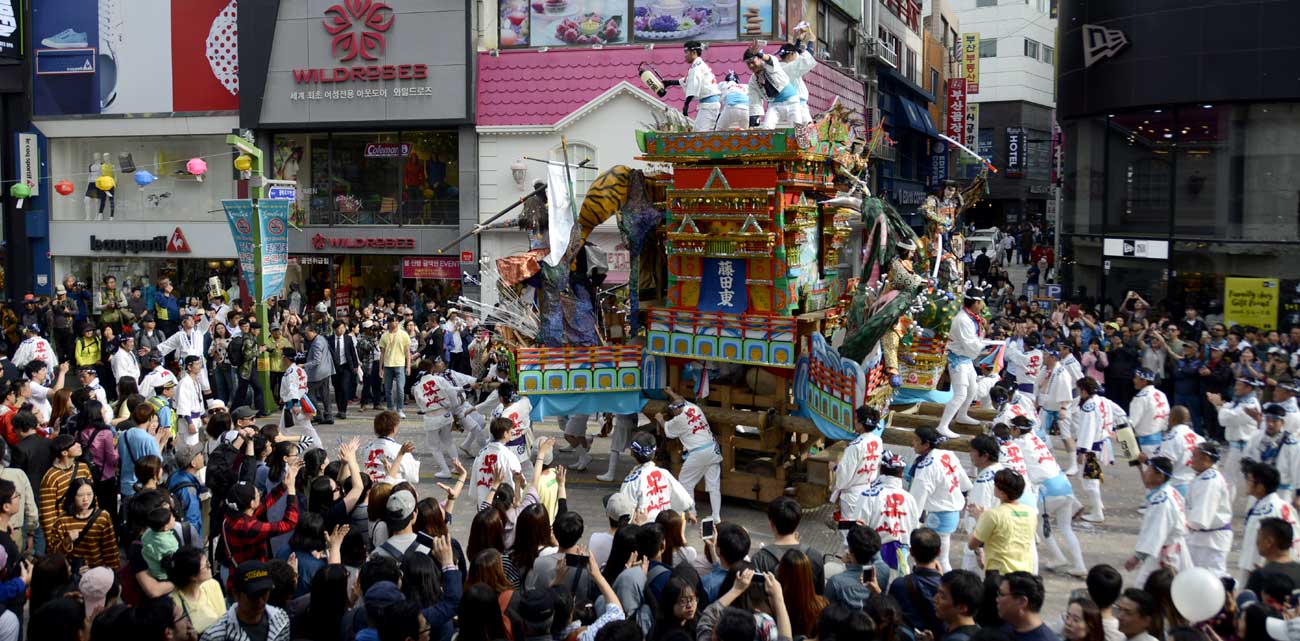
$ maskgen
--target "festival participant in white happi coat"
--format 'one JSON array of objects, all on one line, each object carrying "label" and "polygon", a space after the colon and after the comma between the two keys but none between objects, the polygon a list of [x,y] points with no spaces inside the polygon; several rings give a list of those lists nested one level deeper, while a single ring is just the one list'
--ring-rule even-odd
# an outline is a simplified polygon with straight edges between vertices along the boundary
[{"label": "festival participant in white happi coat", "polygon": [[[994,475],[1005,467],[999,462],[1001,450],[996,439],[987,435],[978,435],[971,440],[969,456],[975,471],[972,481],[972,486],[966,497],[966,506],[963,512],[961,529],[969,535],[974,532],[976,523],[980,514],[997,506],[999,502],[995,494]],[[981,573],[983,566],[981,559],[982,550],[973,550],[968,547],[963,552],[961,569]]]},{"label": "festival participant in white happi coat", "polygon": [[985,333],[984,320],[980,315],[985,306],[983,290],[972,287],[966,291],[963,301],[963,309],[952,317],[947,346],[948,369],[953,396],[946,406],[937,427],[937,433],[947,438],[956,438],[957,434],[950,429],[951,421],[967,424],[979,424],[968,413],[969,407],[977,398],[977,375],[974,365],[974,359],[978,358],[986,344],[983,337]]},{"label": "festival participant in white happi coat", "polygon": [[940,563],[944,573],[951,569],[949,558],[951,536],[956,531],[965,502],[964,494],[971,488],[971,482],[964,467],[953,451],[935,449],[947,439],[939,435],[935,428],[921,427],[914,431],[912,446],[917,458],[909,470],[909,490],[926,516],[924,524],[939,535],[941,542]]},{"label": "festival participant in white happi coat", "polygon": [[[1239,544],[1241,548],[1237,567],[1244,575],[1262,565],[1265,561],[1259,554],[1255,544],[1259,528],[1260,521],[1269,518],[1280,518],[1291,524],[1300,533],[1300,527],[1294,507],[1279,496],[1276,492],[1280,482],[1280,475],[1277,469],[1269,464],[1254,462],[1247,462],[1243,473],[1247,491],[1252,501],[1247,512],[1243,536]],[[1297,550],[1299,539],[1292,544],[1293,553]]]},{"label": "festival participant in white happi coat", "polygon": [[1227,569],[1227,558],[1233,542],[1232,513],[1232,502],[1227,481],[1216,466],[1220,456],[1219,444],[1209,441],[1200,441],[1195,447],[1190,460],[1190,467],[1196,474],[1188,488],[1186,510],[1189,533],[1187,539],[1190,555],[1195,566],[1205,568],[1221,577],[1230,576]]},{"label": "festival participant in white happi coat", "polygon": [[141,395],[150,398],[156,394],[156,390],[166,383],[176,383],[177,379],[174,374],[163,366],[163,356],[154,349],[145,357],[144,361],[149,370],[139,382],[138,388]]},{"label": "festival participant in white happi coat", "polygon": [[[1193,431],[1190,424],[1191,419],[1187,407],[1175,406],[1171,411],[1167,427],[1162,433],[1162,442],[1155,455],[1168,458],[1174,463],[1172,482],[1175,487],[1186,499],[1190,485],[1197,473],[1190,464],[1197,447],[1204,439]],[[1138,459],[1144,462],[1147,457],[1143,453]]]},{"label": "festival participant in white happi coat", "polygon": [[1285,409],[1273,402],[1264,406],[1264,429],[1257,431],[1249,440],[1243,455],[1243,460],[1266,463],[1277,468],[1280,476],[1278,495],[1285,501],[1290,501],[1293,495],[1294,486],[1300,479],[1296,477],[1300,470],[1300,441],[1284,430]]},{"label": "festival participant in white happi coat", "polygon": [[11,361],[20,371],[29,363],[36,360],[44,361],[51,372],[57,371],[59,362],[54,350],[50,343],[40,335],[40,325],[32,324],[24,328],[24,339],[20,344]]},{"label": "festival participant in white happi coat", "polygon": [[631,499],[638,511],[644,514],[648,522],[652,522],[659,513],[666,509],[672,509],[683,514],[690,523],[696,521],[696,509],[692,492],[685,487],[667,470],[658,467],[653,461],[656,448],[655,436],[641,431],[633,438],[630,448],[637,465],[624,480],[619,492]]},{"label": "festival participant in white happi coat", "polygon": [[720,478],[722,457],[719,448],[703,411],[696,405],[687,401],[670,388],[665,388],[664,392],[669,402],[668,409],[672,416],[666,420],[662,414],[656,414],[654,418],[668,438],[678,439],[681,444],[683,461],[679,473],[681,484],[693,493],[697,484],[703,479],[709,496],[713,519],[720,520],[721,499]]},{"label": "festival participant in white happi coat", "polygon": [[878,477],[880,459],[885,447],[879,435],[880,413],[875,408],[864,405],[855,410],[854,427],[858,436],[848,444],[835,468],[831,494],[829,500],[833,503],[838,503],[841,519],[847,519],[857,512],[857,504],[862,494]]},{"label": "festival participant in white happi coat", "polygon": [[529,398],[520,396],[515,385],[507,381],[501,383],[497,389],[498,405],[492,413],[492,419],[501,418],[508,418],[513,425],[507,445],[512,448],[523,466],[524,478],[532,478],[533,464],[530,458],[534,439],[531,421],[532,404]]},{"label": "festival participant in white happi coat", "polygon": [[[1004,468],[1014,470],[1025,479],[1025,489],[1019,502],[1038,508],[1038,487],[1029,479],[1027,460],[1021,443],[1013,437],[1008,423],[995,423],[992,430],[993,434],[999,445],[999,462]],[[1026,417],[1032,426],[1033,418]]]},{"label": "festival participant in white happi coat", "polygon": [[1293,380],[1282,380],[1277,383],[1274,390],[1273,401],[1281,405],[1286,410],[1286,419],[1284,423],[1284,429],[1294,436],[1300,436],[1300,408],[1297,404],[1296,396],[1300,391],[1300,382]]},{"label": "festival participant in white happi coat", "polygon": [[1262,419],[1262,408],[1256,396],[1257,381],[1249,378],[1237,378],[1234,387],[1234,398],[1226,402],[1219,394],[1207,393],[1207,398],[1217,409],[1218,420],[1224,431],[1224,436],[1229,448],[1224,467],[1230,474],[1230,487],[1236,492],[1241,482],[1240,471],[1246,448],[1251,437],[1259,430]]},{"label": "festival participant in white happi coat", "polygon": [[[455,397],[452,413],[467,436],[457,448],[469,455],[471,450],[465,446],[479,443],[484,437],[485,419],[477,410],[473,400],[472,390],[480,388],[478,382],[474,377],[445,367],[440,375],[450,382],[458,391]],[[452,450],[448,455],[449,460],[453,461],[457,460],[456,450]]]},{"label": "festival participant in white happi coat", "polygon": [[[492,490],[494,479],[501,479],[502,483],[514,486],[517,478],[522,478],[522,465],[514,449],[508,445],[513,424],[509,419],[499,418],[493,420],[489,425],[490,441],[483,447],[474,460],[471,469],[470,486],[475,506],[481,504]],[[516,491],[523,489],[515,487]]]},{"label": "festival participant in white happi coat", "polygon": [[[176,352],[178,361],[183,361],[188,356],[197,356],[202,360],[205,355],[204,351],[205,335],[212,321],[210,317],[215,316],[215,312],[209,311],[207,316],[202,316],[196,321],[194,315],[185,312],[181,312],[181,326],[178,331],[158,345],[158,350],[165,357],[172,352]],[[211,392],[206,367],[203,367],[197,377],[205,393]]]},{"label": "festival participant in white happi coat", "polygon": [[749,115],[749,103],[748,86],[740,83],[734,71],[729,71],[725,77],[724,81],[719,84],[722,105],[721,110],[716,126],[716,130],[723,131],[742,129],[748,127]]},{"label": "festival participant in white happi coat", "polygon": [[1186,539],[1188,531],[1183,497],[1171,486],[1172,461],[1163,457],[1152,457],[1142,468],[1143,485],[1148,489],[1142,523],[1140,527],[1134,555],[1125,562],[1125,570],[1139,570],[1132,585],[1144,585],[1150,574],[1163,567],[1172,570],[1175,574],[1192,566]]},{"label": "festival participant in white happi coat", "polygon": [[308,375],[304,366],[308,360],[307,355],[292,348],[282,348],[280,353],[285,369],[280,382],[280,397],[283,407],[280,419],[280,428],[286,434],[300,433],[306,437],[300,444],[300,451],[304,452],[308,449],[321,446],[320,437],[311,420],[312,415],[303,404],[303,399],[308,397],[309,382]]},{"label": "festival participant in white happi coat", "polygon": [[[768,129],[793,127],[797,123],[799,116],[799,107],[798,92],[776,57],[763,52],[756,41],[743,53],[743,60],[751,72],[748,88],[750,125]],[[764,100],[767,104],[766,113],[764,109]]]},{"label": "festival participant in white happi coat", "polygon": [[[1042,512],[1051,516],[1053,525],[1050,536],[1043,537],[1049,559],[1043,566],[1049,569],[1061,571],[1077,577],[1086,575],[1087,570],[1081,545],[1073,530],[1072,519],[1081,505],[1074,495],[1072,486],[1056,460],[1049,446],[1035,434],[1033,422],[1027,417],[1016,417],[1010,424],[1010,434],[1020,445],[1025,454],[1026,485],[1033,484],[1038,488]],[[1058,536],[1065,545],[1064,554],[1057,540]]]},{"label": "festival participant in white happi coat", "polygon": [[199,444],[203,425],[202,419],[205,409],[202,387],[197,377],[202,368],[202,359],[188,355],[182,362],[183,374],[178,383],[173,403],[176,414],[175,432],[177,436],[184,445],[192,447]]},{"label": "festival participant in white happi coat", "polygon": [[993,423],[1007,423],[1016,416],[1025,416],[1033,419],[1037,417],[1037,408],[1032,395],[1018,390],[1010,390],[1001,385],[992,388],[989,392],[990,406],[996,413]]},{"label": "festival participant in white happi coat", "polygon": [[1032,399],[1036,396],[1036,384],[1045,365],[1045,357],[1043,352],[1040,348],[1041,340],[1037,331],[1026,335],[1022,338],[1014,338],[1007,342],[1005,358],[1008,370],[1015,378],[1017,391],[1025,393]]},{"label": "festival participant in white happi coat", "polygon": [[109,358],[109,362],[113,380],[118,381],[125,377],[129,377],[138,383],[141,375],[140,366],[135,349],[135,341],[132,335],[121,335],[116,340],[117,347]]},{"label": "festival participant in white happi coat", "polygon": [[1134,374],[1134,384],[1137,391],[1130,404],[1128,416],[1141,452],[1151,456],[1159,449],[1163,432],[1168,425],[1170,408],[1166,394],[1155,387],[1156,373],[1139,367]]},{"label": "festival participant in white happi coat", "polygon": [[99,380],[95,366],[82,366],[78,372],[78,378],[82,388],[87,390],[91,396],[91,399],[101,403],[102,411],[102,415],[105,423],[111,425],[113,417],[112,409],[107,400],[106,393]]},{"label": "festival participant in white happi coat", "polygon": [[419,470],[421,462],[414,456],[415,446],[409,441],[400,443],[396,440],[400,426],[400,416],[397,412],[389,410],[381,412],[374,418],[373,428],[376,438],[365,449],[365,470],[374,482],[397,483],[405,481],[417,486],[420,481]]},{"label": "festival participant in white happi coat", "polygon": [[714,130],[719,118],[721,104],[720,91],[712,69],[702,58],[703,44],[698,41],[692,40],[684,43],[685,62],[689,65],[686,77],[679,80],[685,94],[685,102],[682,109],[683,114],[687,114],[692,100],[697,100],[697,111],[693,130],[700,132]]},{"label": "festival participant in white happi coat", "polygon": [[908,560],[911,533],[920,526],[922,510],[916,500],[904,487],[904,475],[906,462],[889,450],[885,450],[881,458],[879,476],[874,484],[862,493],[854,520],[871,527],[880,537],[882,546],[880,552],[881,559],[901,576],[909,573]]},{"label": "festival participant in white happi coat", "polygon": [[1108,418],[1106,400],[1101,394],[1100,385],[1096,380],[1089,377],[1083,377],[1076,381],[1078,400],[1077,408],[1072,414],[1072,423],[1070,430],[1074,438],[1076,448],[1074,457],[1076,464],[1082,466],[1082,479],[1085,483],[1094,480],[1100,483],[1102,472],[1100,457],[1106,436]]},{"label": "festival participant in white happi coat", "polygon": [[[1072,430],[1072,420],[1077,395],[1076,378],[1070,368],[1062,363],[1059,348],[1044,348],[1046,375],[1044,383],[1038,386],[1038,405],[1042,414],[1038,437],[1043,440],[1049,440],[1051,436],[1059,436],[1066,450],[1074,453],[1077,447]],[[1073,475],[1078,472],[1077,458],[1071,456],[1066,474]]]},{"label": "festival participant in white happi coat", "polygon": [[421,361],[420,368],[425,372],[412,389],[417,406],[422,410],[426,442],[438,467],[435,477],[441,479],[452,478],[451,469],[447,459],[456,460],[457,456],[454,446],[452,433],[454,425],[453,409],[459,405],[460,388],[449,378],[443,375],[448,367],[440,356],[430,361]]},{"label": "festival participant in white happi coat", "polygon": [[805,124],[812,121],[808,103],[809,92],[802,78],[818,64],[804,39],[808,36],[808,25],[802,22],[791,31],[795,38],[795,42],[782,44],[776,55],[797,92],[799,103],[795,124]]}]

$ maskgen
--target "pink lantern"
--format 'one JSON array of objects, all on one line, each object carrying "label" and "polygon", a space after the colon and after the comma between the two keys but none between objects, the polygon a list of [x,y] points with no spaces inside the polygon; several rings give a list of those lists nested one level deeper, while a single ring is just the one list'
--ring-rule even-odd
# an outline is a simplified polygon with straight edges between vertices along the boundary
[{"label": "pink lantern", "polygon": [[186,165],[187,172],[196,176],[201,176],[206,173],[208,169],[206,161],[201,158],[196,157],[189,160]]}]

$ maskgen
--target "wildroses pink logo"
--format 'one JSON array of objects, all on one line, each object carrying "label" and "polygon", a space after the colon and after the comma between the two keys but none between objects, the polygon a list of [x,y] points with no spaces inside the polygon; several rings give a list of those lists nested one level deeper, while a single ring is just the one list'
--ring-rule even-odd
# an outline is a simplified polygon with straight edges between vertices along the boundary
[{"label": "wildroses pink logo", "polygon": [[341,62],[347,62],[359,58],[370,61],[378,60],[385,52],[386,44],[384,33],[390,29],[395,19],[392,9],[386,3],[369,0],[345,0],[341,3],[333,5],[326,10],[323,25],[328,34],[332,36],[332,54]]}]

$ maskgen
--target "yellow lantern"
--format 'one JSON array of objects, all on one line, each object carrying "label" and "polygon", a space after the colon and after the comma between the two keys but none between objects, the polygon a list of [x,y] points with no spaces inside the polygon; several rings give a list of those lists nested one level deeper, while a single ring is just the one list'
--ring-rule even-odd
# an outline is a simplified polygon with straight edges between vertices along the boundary
[{"label": "yellow lantern", "polygon": [[240,171],[249,171],[252,167],[252,158],[245,154],[241,154],[234,159],[234,167]]},{"label": "yellow lantern", "polygon": [[102,191],[110,191],[114,189],[116,184],[115,180],[112,176],[102,175],[95,179],[95,186]]}]

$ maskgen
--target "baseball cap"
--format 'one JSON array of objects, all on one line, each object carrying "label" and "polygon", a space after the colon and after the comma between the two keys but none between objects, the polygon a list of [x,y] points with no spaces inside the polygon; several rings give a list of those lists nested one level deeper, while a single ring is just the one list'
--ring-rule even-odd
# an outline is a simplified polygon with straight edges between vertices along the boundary
[{"label": "baseball cap", "polygon": [[58,295],[66,295],[66,288],[61,284],[55,286],[55,293]]},{"label": "baseball cap", "polygon": [[90,615],[104,608],[107,594],[112,588],[115,582],[115,573],[107,567],[97,567],[86,571],[83,575],[78,586],[86,606],[87,614]]},{"label": "baseball cap", "polygon": [[405,596],[394,582],[388,581],[379,581],[366,590],[364,597],[364,601],[367,606],[376,606],[381,607],[395,604],[406,600]]},{"label": "baseball cap", "polygon": [[232,415],[235,420],[241,420],[256,417],[256,411],[249,406],[241,406],[232,411]]},{"label": "baseball cap", "polygon": [[271,590],[274,585],[266,565],[263,561],[251,560],[243,563],[237,567],[234,582],[235,589],[244,594],[254,594]]},{"label": "baseball cap", "polygon": [[158,384],[157,387],[165,389],[172,388],[176,387],[177,383],[175,379],[170,379],[170,378]]},{"label": "baseball cap", "polygon": [[416,507],[416,501],[414,496],[410,491],[403,490],[392,493],[389,497],[386,503],[387,514],[390,518],[399,519],[406,519],[413,513]]},{"label": "baseball cap", "polygon": [[183,446],[174,449],[175,460],[178,468],[183,469],[188,468],[193,461],[195,457],[203,452],[201,445],[189,446]]},{"label": "baseball cap", "polygon": [[1273,617],[1269,617],[1266,621],[1266,630],[1270,638],[1276,641],[1300,641],[1300,620],[1289,620]]},{"label": "baseball cap", "polygon": [[607,516],[611,521],[618,521],[626,517],[631,517],[635,511],[636,506],[632,499],[620,491],[609,496],[605,504]]}]

